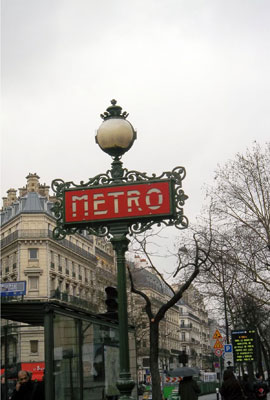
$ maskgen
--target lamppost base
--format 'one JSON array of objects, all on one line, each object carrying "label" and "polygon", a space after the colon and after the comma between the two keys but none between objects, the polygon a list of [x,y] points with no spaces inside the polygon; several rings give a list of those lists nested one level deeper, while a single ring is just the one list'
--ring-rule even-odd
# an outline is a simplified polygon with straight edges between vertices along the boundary
[{"label": "lamppost base", "polygon": [[120,393],[120,395],[119,400],[134,400],[134,399],[131,395],[131,393],[135,385],[135,383],[131,378],[129,374],[128,373],[129,376],[121,378],[121,377],[118,379],[116,385]]}]

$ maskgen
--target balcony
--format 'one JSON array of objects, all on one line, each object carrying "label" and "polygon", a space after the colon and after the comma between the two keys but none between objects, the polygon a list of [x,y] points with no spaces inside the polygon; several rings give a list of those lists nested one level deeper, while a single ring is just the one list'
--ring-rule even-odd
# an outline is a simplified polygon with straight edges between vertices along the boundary
[{"label": "balcony", "polygon": [[108,262],[113,263],[113,256],[110,255],[103,250],[97,245],[95,249],[96,254],[107,260]]},{"label": "balcony", "polygon": [[71,295],[66,292],[61,292],[61,291],[57,289],[55,290],[51,290],[50,294],[50,298],[58,300],[63,302],[72,304],[85,309],[90,310],[94,312],[97,312],[98,310],[97,306],[90,302],[84,299]]},{"label": "balcony", "polygon": [[188,329],[188,330],[192,329],[192,324],[181,324],[180,327],[181,331],[183,329]]},{"label": "balcony", "polygon": [[[95,264],[98,262],[96,256],[76,245],[70,241],[66,239],[58,240],[53,239],[53,235],[51,230],[45,230],[47,229],[41,230],[30,229],[28,230],[19,230],[15,231],[1,240],[1,248],[2,248],[19,239],[35,239],[50,238],[58,244],[63,246],[68,249],[85,258]],[[112,256],[107,255],[110,257]]]}]

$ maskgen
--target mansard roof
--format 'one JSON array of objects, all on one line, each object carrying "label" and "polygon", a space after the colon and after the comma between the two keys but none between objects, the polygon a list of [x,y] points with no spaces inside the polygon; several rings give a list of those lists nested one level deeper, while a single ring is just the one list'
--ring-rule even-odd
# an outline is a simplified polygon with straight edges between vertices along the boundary
[{"label": "mansard roof", "polygon": [[48,200],[47,197],[42,196],[36,192],[28,192],[12,204],[1,211],[1,225],[5,224],[20,214],[25,213],[47,213],[52,216],[54,216],[52,210],[51,210],[54,203]]},{"label": "mansard roof", "polygon": [[143,268],[134,268],[133,270],[134,280],[136,284],[139,287],[150,288],[160,293],[170,296],[174,295],[173,294],[172,290],[154,274],[147,270]]}]

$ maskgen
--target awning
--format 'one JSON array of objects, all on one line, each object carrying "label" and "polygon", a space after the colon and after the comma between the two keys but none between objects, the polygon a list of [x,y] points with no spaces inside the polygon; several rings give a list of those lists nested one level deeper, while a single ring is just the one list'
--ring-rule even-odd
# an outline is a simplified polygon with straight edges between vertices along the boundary
[{"label": "awning", "polygon": [[33,382],[35,380],[42,381],[44,373],[45,365],[45,363],[43,362],[36,362],[32,363],[22,363],[21,365],[21,369],[29,372],[32,374],[32,378]]}]

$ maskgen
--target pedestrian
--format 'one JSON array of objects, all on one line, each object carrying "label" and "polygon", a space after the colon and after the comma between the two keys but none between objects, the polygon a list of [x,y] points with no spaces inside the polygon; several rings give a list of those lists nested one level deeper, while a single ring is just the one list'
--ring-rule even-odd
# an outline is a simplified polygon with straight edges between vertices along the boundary
[{"label": "pedestrian", "polygon": [[247,374],[244,374],[243,376],[243,380],[242,384],[245,395],[247,400],[256,400],[256,398],[254,392],[254,388],[253,384],[249,381],[249,378]]},{"label": "pedestrian", "polygon": [[31,380],[31,376],[29,372],[27,371],[22,370],[18,372],[18,380],[16,384],[16,386],[11,398],[13,400],[44,400],[44,394],[43,385],[42,385],[38,382],[34,382]]},{"label": "pedestrian", "polygon": [[235,376],[232,370],[225,370],[223,376],[223,381],[220,389],[220,393],[222,397],[223,400],[245,400],[246,398],[243,388],[240,383]]},{"label": "pedestrian", "polygon": [[[11,400],[11,398],[15,384],[13,383],[15,383],[11,378],[10,380],[8,379],[6,383],[5,378],[5,377],[3,374],[1,377],[1,400]],[[7,393],[6,392],[7,390]],[[6,396],[7,395],[7,398]]]},{"label": "pedestrian", "polygon": [[179,393],[181,400],[198,400],[198,396],[200,393],[200,389],[196,381],[194,380],[193,380],[192,376],[188,376],[184,378],[180,381],[179,385],[179,389],[178,393]]},{"label": "pedestrian", "polygon": [[1,399],[4,400],[6,399],[6,389],[5,376],[3,376],[5,375],[1,376]]},{"label": "pedestrian", "polygon": [[255,392],[256,399],[260,399],[262,400],[267,399],[267,393],[269,392],[269,388],[266,382],[264,381],[263,376],[262,374],[258,373],[256,375],[256,380],[254,384],[254,394]]}]

